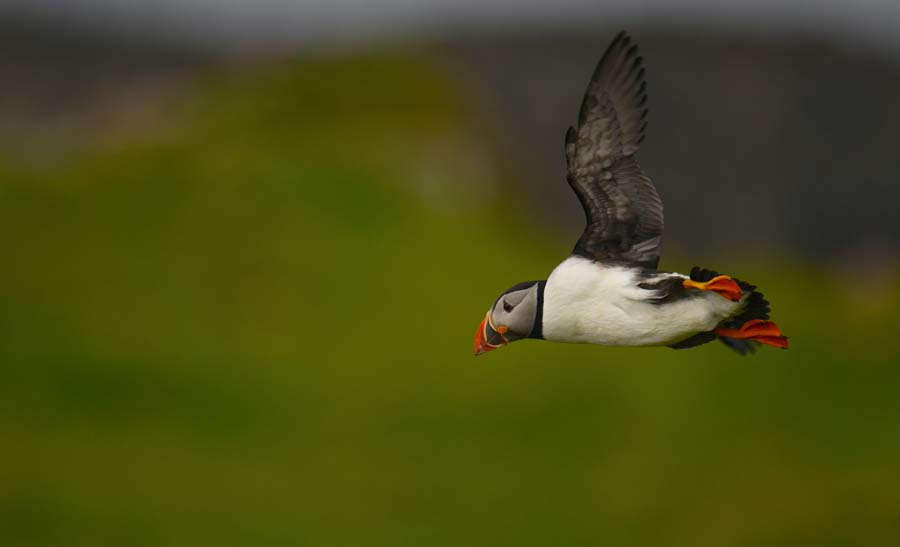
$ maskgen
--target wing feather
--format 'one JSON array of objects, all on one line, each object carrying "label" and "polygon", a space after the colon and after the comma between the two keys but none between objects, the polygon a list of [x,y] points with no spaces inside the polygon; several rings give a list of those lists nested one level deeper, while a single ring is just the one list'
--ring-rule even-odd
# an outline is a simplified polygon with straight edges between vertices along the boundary
[{"label": "wing feather", "polygon": [[634,156],[644,138],[648,115],[645,75],[642,57],[628,35],[623,32],[615,38],[599,62],[583,99],[576,127],[570,127],[566,135],[567,179],[583,206],[587,221],[586,227],[573,252],[599,261],[617,261],[655,268],[658,263],[664,221],[662,203],[651,181],[642,171]]}]

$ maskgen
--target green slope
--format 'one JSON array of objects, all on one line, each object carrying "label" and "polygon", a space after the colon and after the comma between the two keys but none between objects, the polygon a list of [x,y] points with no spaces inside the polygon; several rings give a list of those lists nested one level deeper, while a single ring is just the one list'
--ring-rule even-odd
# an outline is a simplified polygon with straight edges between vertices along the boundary
[{"label": "green slope", "polygon": [[517,281],[543,276],[564,253],[558,240],[537,243],[522,213],[500,209],[494,193],[499,177],[486,127],[457,84],[424,58],[389,54],[284,63],[207,76],[172,112],[160,134],[93,149],[54,167],[28,166],[11,157],[0,162],[0,360],[0,430],[4,435],[0,484],[0,535],[8,545],[417,545],[889,545],[900,503],[900,407],[895,400],[900,371],[894,337],[900,322],[897,278],[835,278],[795,264],[738,258],[706,264],[757,282],[774,303],[777,322],[792,336],[792,349],[739,358],[717,344],[682,352],[665,349],[632,350],[522,342],[475,360],[470,354],[474,329],[497,292]]}]

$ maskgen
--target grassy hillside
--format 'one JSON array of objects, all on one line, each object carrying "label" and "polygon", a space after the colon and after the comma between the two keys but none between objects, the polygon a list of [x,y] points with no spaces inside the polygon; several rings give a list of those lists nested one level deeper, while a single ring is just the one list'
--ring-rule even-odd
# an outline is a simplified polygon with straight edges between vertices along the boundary
[{"label": "grassy hillside", "polygon": [[[886,545],[899,538],[900,447],[898,278],[834,277],[797,263],[736,256],[705,263],[759,283],[775,305],[775,318],[792,337],[792,348],[741,359],[716,343],[692,351],[609,349],[525,341],[476,359],[470,355],[473,332],[496,293],[517,281],[544,276],[566,252],[570,237],[541,237],[526,215],[495,194],[506,182],[492,155],[489,130],[457,84],[421,57],[386,55],[291,62],[208,76],[175,105],[160,132],[91,148],[52,167],[0,158],[0,363],[0,430],[4,435],[0,469],[0,535],[8,545],[299,545],[332,546],[587,545],[760,546]],[[692,265],[676,256],[663,265],[683,269]]]}]

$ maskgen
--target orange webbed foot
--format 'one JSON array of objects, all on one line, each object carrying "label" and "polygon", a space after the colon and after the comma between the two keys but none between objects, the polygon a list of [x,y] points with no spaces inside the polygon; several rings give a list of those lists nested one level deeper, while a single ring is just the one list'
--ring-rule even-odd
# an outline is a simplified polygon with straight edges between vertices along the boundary
[{"label": "orange webbed foot", "polygon": [[745,322],[739,329],[720,327],[713,331],[717,336],[738,339],[747,339],[756,341],[763,344],[784,349],[788,349],[788,339],[774,322],[761,319],[756,319]]},{"label": "orange webbed foot", "polygon": [[719,275],[708,281],[704,282],[699,282],[688,279],[683,280],[683,287],[707,291],[712,291],[727,299],[735,302],[740,301],[743,295],[743,291],[738,283],[726,275]]}]

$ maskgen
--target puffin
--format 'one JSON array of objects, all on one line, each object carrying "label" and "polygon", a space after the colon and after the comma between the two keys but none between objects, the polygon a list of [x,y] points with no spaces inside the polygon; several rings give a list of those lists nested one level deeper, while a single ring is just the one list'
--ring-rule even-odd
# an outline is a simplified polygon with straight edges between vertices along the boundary
[{"label": "puffin", "polygon": [[648,107],[643,59],[631,37],[623,31],[614,38],[594,70],[580,107],[577,124],[565,133],[566,179],[583,207],[587,223],[571,254],[556,267],[546,279],[515,284],[497,297],[477,329],[473,347],[476,356],[524,339],[617,346],[663,346],[678,349],[691,348],[717,340],[741,354],[753,353],[759,345],[787,349],[789,340],[769,317],[770,305],[751,283],[704,268],[694,267],[688,275],[658,269],[664,221],[662,202],[651,180],[643,172],[635,156],[646,134]]}]

